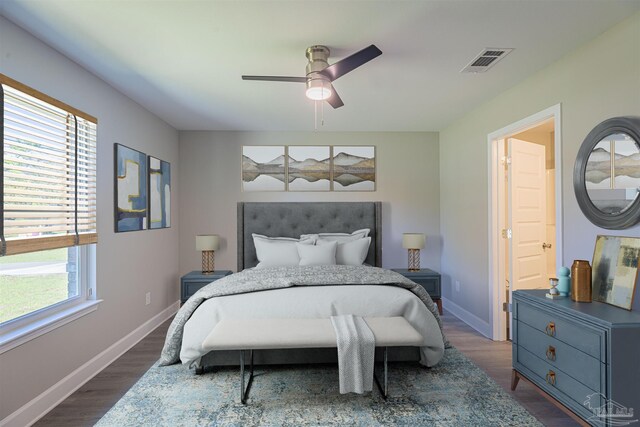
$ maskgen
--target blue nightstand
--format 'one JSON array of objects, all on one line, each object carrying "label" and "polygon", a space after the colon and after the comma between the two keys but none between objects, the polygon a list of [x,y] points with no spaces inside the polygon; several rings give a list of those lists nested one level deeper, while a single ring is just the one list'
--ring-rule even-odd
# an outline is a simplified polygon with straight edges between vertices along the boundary
[{"label": "blue nightstand", "polygon": [[193,271],[181,277],[181,304],[185,302],[200,289],[210,283],[228,275],[232,274],[232,272],[228,270],[219,270],[208,274],[204,274],[200,271]]},{"label": "blue nightstand", "polygon": [[430,296],[438,308],[439,314],[443,314],[441,296],[441,275],[435,271],[425,268],[415,271],[411,271],[407,269],[391,269],[391,270],[400,274],[422,286]]}]

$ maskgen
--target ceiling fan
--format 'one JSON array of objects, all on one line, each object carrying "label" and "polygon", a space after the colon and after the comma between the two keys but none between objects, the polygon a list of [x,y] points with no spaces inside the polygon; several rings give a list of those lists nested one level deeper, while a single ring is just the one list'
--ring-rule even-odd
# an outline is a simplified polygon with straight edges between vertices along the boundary
[{"label": "ceiling fan", "polygon": [[315,45],[306,49],[306,56],[309,61],[306,67],[306,77],[268,76],[242,75],[242,80],[249,80],[305,83],[307,87],[306,92],[306,96],[313,100],[325,100],[334,108],[338,108],[344,105],[332,84],[333,81],[377,57],[382,54],[381,50],[373,44],[331,65],[327,62],[330,52],[328,47],[321,45]]}]

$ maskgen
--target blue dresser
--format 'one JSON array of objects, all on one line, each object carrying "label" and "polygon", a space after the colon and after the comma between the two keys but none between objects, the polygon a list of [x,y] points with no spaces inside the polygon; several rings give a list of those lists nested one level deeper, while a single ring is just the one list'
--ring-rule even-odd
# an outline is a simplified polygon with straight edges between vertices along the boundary
[{"label": "blue dresser", "polygon": [[640,413],[640,313],[626,310],[602,303],[577,303],[568,298],[552,300],[545,297],[546,290],[530,290],[513,292],[513,366],[512,391],[516,388],[519,379],[523,377],[545,392],[582,419],[593,425],[615,425],[611,418],[594,416],[599,409],[610,403],[610,408],[632,409],[637,413],[627,420],[639,419]]}]

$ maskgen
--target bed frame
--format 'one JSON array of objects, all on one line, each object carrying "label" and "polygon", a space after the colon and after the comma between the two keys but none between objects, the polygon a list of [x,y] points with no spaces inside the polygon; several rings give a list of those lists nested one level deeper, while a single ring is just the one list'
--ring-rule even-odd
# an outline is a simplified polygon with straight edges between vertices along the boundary
[{"label": "bed frame", "polygon": [[365,263],[373,266],[382,267],[382,245],[381,202],[269,202],[265,203],[253,202],[239,202],[237,206],[237,244],[238,250],[237,263],[238,271],[256,266],[258,262],[252,236],[252,232],[270,237],[287,237],[298,238],[303,234],[312,234],[326,232],[339,232],[350,233],[358,229],[369,228],[372,239],[368,254]]},{"label": "bed frame", "polygon": [[[373,266],[382,267],[382,237],[381,202],[239,202],[237,206],[237,223],[238,271],[256,266],[258,262],[253,242],[252,233],[260,234],[272,237],[287,237],[298,238],[302,234],[311,234],[325,232],[341,232],[350,233],[361,228],[369,228],[372,239],[365,263]],[[288,364],[337,363],[337,354],[335,349],[321,349],[265,350],[256,351],[255,360],[256,364]],[[196,366],[196,373],[203,373],[205,366],[238,365],[237,352],[231,351],[212,351],[202,357],[200,364]],[[389,361],[419,361],[419,350],[415,347],[395,347],[389,349]]]}]

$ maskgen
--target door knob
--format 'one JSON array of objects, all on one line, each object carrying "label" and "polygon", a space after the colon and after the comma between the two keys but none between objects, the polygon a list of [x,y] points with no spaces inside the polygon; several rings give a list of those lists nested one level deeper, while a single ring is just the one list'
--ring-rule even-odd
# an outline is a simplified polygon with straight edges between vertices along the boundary
[{"label": "door knob", "polygon": [[548,243],[543,243],[542,245],[543,251],[547,249],[550,249],[552,246],[552,244]]}]

